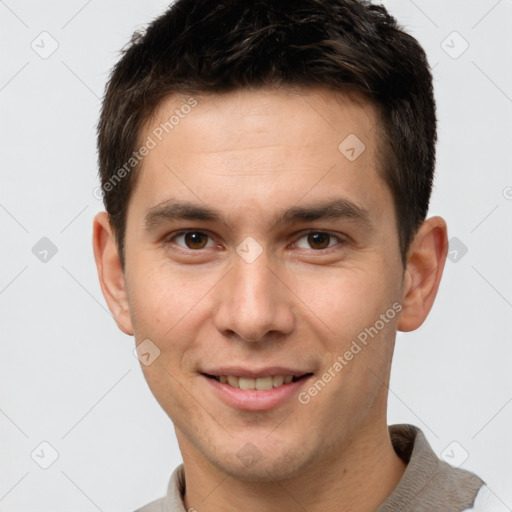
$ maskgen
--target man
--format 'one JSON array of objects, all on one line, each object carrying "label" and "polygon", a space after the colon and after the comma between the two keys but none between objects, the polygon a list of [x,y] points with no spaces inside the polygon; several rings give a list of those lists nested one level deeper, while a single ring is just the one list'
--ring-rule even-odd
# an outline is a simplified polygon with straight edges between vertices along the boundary
[{"label": "man", "polygon": [[432,79],[424,52],[415,39],[403,32],[383,7],[353,0],[240,1],[178,0],[142,34],[136,34],[114,69],[105,96],[98,132],[100,174],[106,210],[95,217],[93,243],[102,291],[120,329],[135,338],[142,369],[151,390],[174,425],[183,461],[171,477],[167,496],[140,509],[144,511],[343,511],[483,510],[489,492],[479,477],[438,460],[419,428],[409,425],[386,426],[388,384],[396,331],[411,331],[422,325],[434,302],[447,254],[447,227],[440,216],[426,219],[435,163],[436,123]]}]

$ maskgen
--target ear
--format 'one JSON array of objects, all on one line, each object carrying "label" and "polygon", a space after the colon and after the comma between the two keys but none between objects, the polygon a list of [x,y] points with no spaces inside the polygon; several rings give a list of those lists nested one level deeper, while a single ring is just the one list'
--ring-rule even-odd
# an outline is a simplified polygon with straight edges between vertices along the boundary
[{"label": "ear", "polygon": [[101,289],[110,310],[120,330],[129,335],[133,335],[128,298],[125,287],[125,278],[118,252],[113,231],[107,212],[100,212],[95,217],[93,223],[93,248]]},{"label": "ear", "polygon": [[399,331],[411,331],[420,327],[430,312],[437,293],[446,260],[448,248],[447,225],[441,217],[433,217],[424,221],[417,232],[409,248],[404,279],[402,301],[403,308],[400,314],[397,327]]}]

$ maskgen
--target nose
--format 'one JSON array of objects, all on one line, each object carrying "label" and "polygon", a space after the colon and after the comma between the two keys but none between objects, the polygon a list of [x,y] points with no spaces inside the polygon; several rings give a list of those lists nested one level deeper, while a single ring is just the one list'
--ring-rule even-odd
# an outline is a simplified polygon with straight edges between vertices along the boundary
[{"label": "nose", "polygon": [[247,342],[256,342],[278,338],[291,333],[294,329],[295,321],[293,309],[293,295],[280,278],[277,271],[269,267],[269,261],[264,252],[257,260],[249,263],[240,258],[235,258],[234,267],[223,281],[223,285],[216,298],[217,302],[214,315],[214,322],[217,328],[224,336],[235,337]]}]

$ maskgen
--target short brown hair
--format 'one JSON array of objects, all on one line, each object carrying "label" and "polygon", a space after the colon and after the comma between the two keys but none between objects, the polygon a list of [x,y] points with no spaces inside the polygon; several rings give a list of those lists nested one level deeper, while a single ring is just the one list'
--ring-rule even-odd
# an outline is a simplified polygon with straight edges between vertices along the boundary
[{"label": "short brown hair", "polygon": [[173,93],[220,93],[242,88],[282,86],[296,87],[323,86],[340,91],[355,90],[361,93],[379,109],[381,142],[385,149],[381,172],[393,195],[402,257],[404,263],[410,242],[427,213],[435,167],[436,121],[432,78],[424,50],[414,38],[403,31],[385,8],[362,0],[261,0],[250,2],[243,0],[177,0],[144,31],[136,32],[112,72],[107,86],[98,127],[99,170],[105,206],[110,218],[123,267],[127,206],[141,167],[137,165],[119,179],[119,170],[133,157],[142,127],[165,97]]}]

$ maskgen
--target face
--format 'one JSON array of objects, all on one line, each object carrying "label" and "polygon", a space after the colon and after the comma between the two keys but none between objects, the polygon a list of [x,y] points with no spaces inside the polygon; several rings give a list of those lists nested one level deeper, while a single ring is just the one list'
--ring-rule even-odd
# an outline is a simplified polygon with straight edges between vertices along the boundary
[{"label": "face", "polygon": [[[327,90],[313,89],[300,91],[278,90],[239,91],[220,95],[193,96],[196,103],[188,110],[189,97],[169,97],[141,133],[141,141],[151,136],[156,144],[144,159],[140,175],[128,207],[125,246],[126,263],[125,274],[129,319],[124,322],[124,332],[134,333],[137,344],[147,340],[156,359],[142,369],[153,394],[174,423],[182,453],[246,480],[287,479],[343,450],[358,436],[370,435],[375,426],[385,424],[386,380],[391,360],[402,291],[403,274],[392,194],[378,172],[376,113],[369,104]],[[178,110],[180,114],[167,134],[157,129]]]}]

